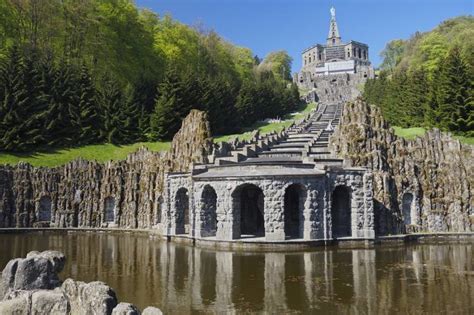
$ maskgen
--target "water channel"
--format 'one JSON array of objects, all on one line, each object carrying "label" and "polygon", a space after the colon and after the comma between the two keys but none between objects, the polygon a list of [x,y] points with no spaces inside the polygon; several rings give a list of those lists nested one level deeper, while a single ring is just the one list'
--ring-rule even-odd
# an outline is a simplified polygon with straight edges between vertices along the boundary
[{"label": "water channel", "polygon": [[31,250],[55,249],[64,252],[68,261],[62,275],[63,279],[69,277],[87,282],[98,280],[104,281],[114,289],[120,301],[130,302],[142,308],[149,305],[158,306],[167,314],[210,313],[267,313],[276,314],[299,313],[346,314],[427,313],[474,314],[474,243],[450,243],[380,246],[370,249],[349,249],[335,248],[298,252],[254,252],[212,250],[171,243],[141,234],[70,232],[34,232],[25,234],[0,234],[0,266],[2,270],[10,258],[23,257]]}]

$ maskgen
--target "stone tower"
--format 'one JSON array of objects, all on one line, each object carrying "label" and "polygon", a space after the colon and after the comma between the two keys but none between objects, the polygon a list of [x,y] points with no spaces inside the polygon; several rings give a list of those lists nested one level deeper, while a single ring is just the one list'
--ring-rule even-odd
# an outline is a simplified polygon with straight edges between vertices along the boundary
[{"label": "stone tower", "polygon": [[336,11],[334,7],[333,6],[330,10],[331,15],[330,26],[327,41],[327,45],[328,47],[340,45],[341,43],[341,39],[338,28],[336,20]]}]

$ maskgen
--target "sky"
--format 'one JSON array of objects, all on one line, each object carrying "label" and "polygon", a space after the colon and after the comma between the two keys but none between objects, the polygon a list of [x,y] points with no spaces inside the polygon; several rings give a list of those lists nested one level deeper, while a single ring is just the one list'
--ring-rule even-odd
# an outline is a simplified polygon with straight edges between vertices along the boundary
[{"label": "sky", "polygon": [[381,63],[380,53],[388,41],[395,39],[406,39],[417,31],[429,31],[444,20],[461,15],[474,15],[474,0],[303,0],[136,0],[137,7],[150,9],[160,16],[168,14],[179,21],[192,26],[204,25],[206,29],[214,30],[227,40],[237,45],[250,48],[257,55],[262,58],[271,51],[286,50],[293,59],[293,72],[299,71],[301,64],[301,53],[304,49],[317,43],[325,43],[328,34],[330,15],[329,10],[333,5],[336,9],[336,17],[342,41],[355,40],[369,45],[370,59],[375,67]]}]

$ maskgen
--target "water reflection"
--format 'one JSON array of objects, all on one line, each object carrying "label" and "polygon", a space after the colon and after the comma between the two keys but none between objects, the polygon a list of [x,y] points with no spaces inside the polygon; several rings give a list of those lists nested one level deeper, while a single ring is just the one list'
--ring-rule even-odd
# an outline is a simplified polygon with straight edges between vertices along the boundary
[{"label": "water reflection", "polygon": [[253,312],[286,313],[306,311],[343,314],[348,313],[440,313],[474,313],[474,301],[473,244],[419,245],[357,250],[341,249],[291,253],[249,253],[205,250],[161,241],[144,236],[130,234],[122,235],[102,233],[35,233],[19,235],[0,235],[0,268],[4,266],[10,258],[23,256],[30,250],[56,249],[64,252],[69,260],[62,276],[88,281],[99,279],[106,282],[115,289],[120,299],[143,307],[149,305],[158,306],[168,313],[180,314],[193,312],[216,313]]}]

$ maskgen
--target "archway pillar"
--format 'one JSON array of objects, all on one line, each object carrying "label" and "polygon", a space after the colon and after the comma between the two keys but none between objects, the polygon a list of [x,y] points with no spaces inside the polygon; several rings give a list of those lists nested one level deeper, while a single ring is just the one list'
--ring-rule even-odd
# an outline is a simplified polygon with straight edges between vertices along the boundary
[{"label": "archway pillar", "polygon": [[218,196],[218,203],[216,212],[217,214],[217,224],[216,239],[221,240],[232,240],[240,238],[240,203],[237,205],[238,200],[234,199],[232,196],[232,192],[235,188],[232,186],[230,186],[225,189],[221,189],[216,191]]},{"label": "archway pillar", "polygon": [[310,186],[307,191],[307,197],[305,202],[303,214],[304,218],[303,224],[299,227],[303,229],[302,235],[304,240],[324,239],[324,218],[323,220],[324,202],[323,195],[319,193],[318,188],[311,185]]},{"label": "archway pillar", "polygon": [[265,236],[265,240],[272,241],[285,241],[284,216],[284,206],[285,190],[281,187],[273,187],[277,184],[275,183],[267,185],[264,186],[264,196],[265,194],[264,203],[264,220]]}]

